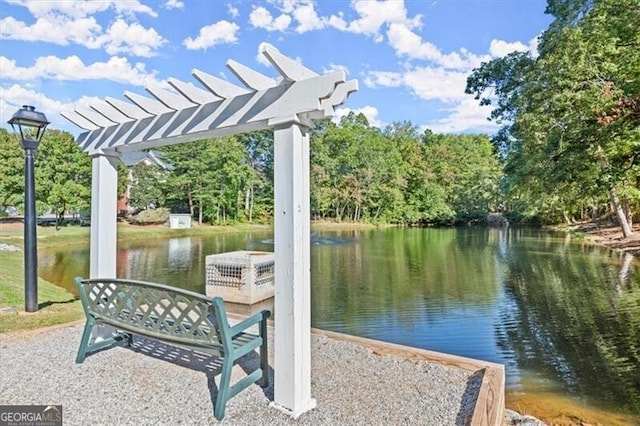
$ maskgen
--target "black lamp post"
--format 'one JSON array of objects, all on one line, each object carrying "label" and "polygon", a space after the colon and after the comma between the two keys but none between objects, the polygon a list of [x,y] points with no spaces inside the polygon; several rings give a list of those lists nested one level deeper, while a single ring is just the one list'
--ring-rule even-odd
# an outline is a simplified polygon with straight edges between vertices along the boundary
[{"label": "black lamp post", "polygon": [[25,284],[25,310],[30,313],[38,310],[37,291],[37,251],[36,228],[35,195],[34,154],[43,135],[46,127],[49,123],[43,113],[35,111],[34,107],[25,105],[13,115],[9,121],[25,152],[25,204],[24,227],[24,262]]}]

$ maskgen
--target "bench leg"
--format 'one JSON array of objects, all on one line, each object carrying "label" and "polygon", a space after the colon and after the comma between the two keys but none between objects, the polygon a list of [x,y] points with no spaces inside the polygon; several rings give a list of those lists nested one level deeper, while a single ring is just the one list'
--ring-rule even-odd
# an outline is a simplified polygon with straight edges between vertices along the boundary
[{"label": "bench leg", "polygon": [[264,319],[260,323],[260,336],[262,340],[262,344],[259,350],[260,352],[260,367],[262,371],[262,376],[258,383],[262,388],[269,386],[268,356],[267,335],[267,327],[266,318],[262,318]]},{"label": "bench leg", "polygon": [[226,403],[229,398],[231,373],[233,365],[233,359],[227,355],[223,361],[220,383],[216,400],[214,415],[217,420],[222,420],[225,414]]},{"label": "bench leg", "polygon": [[77,355],[76,359],[76,363],[83,363],[89,350],[89,340],[91,336],[91,331],[95,321],[93,318],[88,318],[86,322]]},{"label": "bench leg", "polygon": [[132,336],[128,333],[119,332],[111,337],[98,342],[90,343],[91,339],[92,331],[93,326],[98,322],[92,317],[89,317],[86,322],[77,355],[76,359],[76,363],[83,363],[88,354],[113,345],[123,339],[127,339],[130,347],[132,340]]}]

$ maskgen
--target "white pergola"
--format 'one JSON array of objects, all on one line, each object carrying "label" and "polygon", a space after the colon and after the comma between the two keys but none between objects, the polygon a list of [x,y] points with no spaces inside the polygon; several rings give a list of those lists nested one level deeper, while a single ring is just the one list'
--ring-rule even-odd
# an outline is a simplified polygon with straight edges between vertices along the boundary
[{"label": "white pergola", "polygon": [[315,401],[311,396],[310,363],[310,218],[309,199],[309,129],[315,119],[333,116],[335,107],[345,102],[349,94],[359,89],[357,80],[346,80],[345,71],[333,71],[320,75],[282,54],[272,46],[263,43],[262,53],[281,76],[273,79],[230,59],[226,65],[245,87],[238,86],[198,70],[191,72],[203,88],[171,78],[167,81],[175,91],[158,88],[146,88],[153,98],[129,92],[123,94],[130,102],[107,97],[104,101],[61,115],[86,131],[77,138],[77,143],[92,159],[92,193],[90,263],[90,278],[116,278],[117,164],[118,159],[126,161],[127,154],[144,149],[270,128],[274,129],[274,229],[275,257],[274,406],[296,417],[315,406]]}]

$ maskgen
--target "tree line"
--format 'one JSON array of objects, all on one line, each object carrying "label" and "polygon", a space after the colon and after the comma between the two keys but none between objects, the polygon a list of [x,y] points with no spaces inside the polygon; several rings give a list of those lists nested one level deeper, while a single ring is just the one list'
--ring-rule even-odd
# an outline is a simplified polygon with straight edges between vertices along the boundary
[{"label": "tree line", "polygon": [[[456,222],[482,222],[488,213],[499,209],[501,166],[488,135],[448,135],[423,132],[409,122],[393,124],[382,130],[370,125],[362,114],[351,113],[337,124],[328,120],[318,122],[310,136],[311,215],[313,219],[358,222],[410,224],[450,224]],[[268,130],[158,148],[155,152],[168,167],[162,167],[142,161],[126,170],[123,165],[119,171],[119,193],[124,194],[128,187],[129,205],[137,210],[163,207],[175,212],[188,212],[201,223],[224,224],[246,222],[271,222],[273,210],[273,133]],[[59,215],[87,213],[90,205],[91,159],[80,150],[69,133],[48,129],[37,152],[36,163],[36,197],[38,212],[52,211]],[[0,132],[0,207],[14,206],[21,209],[23,202],[23,153],[15,137],[2,128]]]},{"label": "tree line", "polygon": [[[410,224],[442,224],[483,221],[488,212],[495,211],[498,205],[501,167],[488,135],[436,135],[429,131],[420,133],[417,127],[408,122],[394,124],[382,130],[370,125],[364,115],[351,113],[336,124],[328,120],[317,122],[310,136],[311,216],[317,220]],[[141,162],[133,168],[130,201],[134,207],[159,206],[190,213],[202,223],[270,222],[273,214],[273,135],[269,130],[159,148],[162,158],[174,167],[170,170],[163,170]]]}]

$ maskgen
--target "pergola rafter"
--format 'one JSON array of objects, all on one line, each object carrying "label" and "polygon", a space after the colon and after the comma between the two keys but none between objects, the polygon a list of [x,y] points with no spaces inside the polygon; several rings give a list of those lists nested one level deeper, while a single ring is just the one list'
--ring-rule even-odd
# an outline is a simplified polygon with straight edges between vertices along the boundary
[{"label": "pergola rafter", "polygon": [[167,145],[270,128],[274,129],[274,243],[275,259],[274,406],[296,417],[315,406],[315,401],[311,396],[310,358],[310,243],[309,174],[309,128],[315,119],[333,116],[335,107],[345,102],[349,94],[359,89],[357,80],[346,80],[345,71],[334,71],[320,75],[282,54],[272,46],[264,44],[262,52],[280,75],[276,80],[229,59],[226,65],[245,87],[240,87],[199,70],[194,70],[193,75],[201,87],[171,78],[167,81],[173,90],[146,88],[152,98],[125,91],[128,102],[109,97],[89,107],[61,114],[66,118],[86,131],[77,138],[77,142],[86,154],[92,155],[92,178],[90,278],[116,278],[117,230],[117,161],[135,158],[136,151]]},{"label": "pergola rafter", "polygon": [[273,79],[230,59],[226,65],[245,87],[238,86],[196,69],[191,73],[203,88],[172,78],[167,81],[175,91],[153,87],[145,88],[153,98],[126,91],[125,96],[130,102],[125,102],[108,97],[103,101],[62,115],[70,121],[87,131],[77,138],[78,143],[84,151],[90,154],[112,151],[123,152],[269,128],[284,122],[298,121],[304,123],[316,119],[333,116],[335,107],[345,102],[349,94],[358,88],[357,80],[346,80],[345,71],[335,71],[320,75],[282,54],[271,45],[264,45],[262,52],[282,77]]}]

